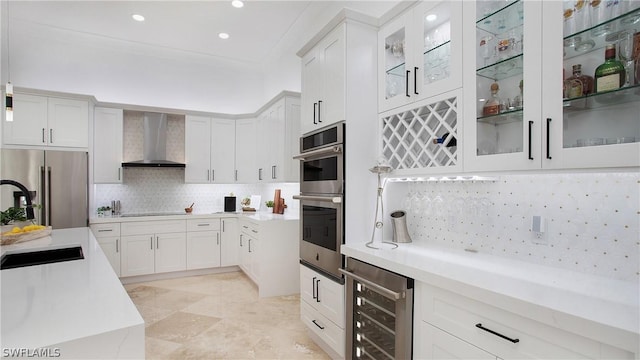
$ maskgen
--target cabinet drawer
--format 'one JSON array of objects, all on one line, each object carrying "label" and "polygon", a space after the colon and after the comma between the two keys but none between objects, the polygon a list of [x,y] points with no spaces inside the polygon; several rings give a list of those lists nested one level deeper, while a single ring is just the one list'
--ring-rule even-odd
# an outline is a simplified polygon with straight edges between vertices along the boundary
[{"label": "cabinet drawer", "polygon": [[167,233],[186,232],[186,220],[168,220],[166,221],[156,221],[134,222],[121,223],[121,235],[133,235],[154,234]]},{"label": "cabinet drawer", "polygon": [[337,353],[343,358],[345,354],[345,330],[340,328],[317,311],[305,301],[300,301],[301,307],[301,321],[313,332],[318,336]]},{"label": "cabinet drawer", "polygon": [[209,219],[195,219],[187,220],[186,226],[187,232],[202,231],[216,231],[220,230],[220,218],[211,218]]},{"label": "cabinet drawer", "polygon": [[[470,298],[419,282],[420,292],[419,303],[421,307],[423,320],[461,339],[501,358],[529,358],[596,359],[613,350],[610,346],[601,343],[570,332],[541,323]],[[629,358],[633,358],[633,354],[627,353]]]},{"label": "cabinet drawer", "polygon": [[259,231],[259,225],[248,221],[242,221],[240,227],[241,232],[249,236],[254,237],[258,237]]},{"label": "cabinet drawer", "polygon": [[95,238],[119,236],[121,231],[120,223],[102,223],[100,224],[90,224],[90,228]]}]

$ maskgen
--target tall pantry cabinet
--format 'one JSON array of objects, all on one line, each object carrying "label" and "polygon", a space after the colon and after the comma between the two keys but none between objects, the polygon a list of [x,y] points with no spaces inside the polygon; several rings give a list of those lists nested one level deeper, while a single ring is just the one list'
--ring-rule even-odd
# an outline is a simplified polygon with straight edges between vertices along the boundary
[{"label": "tall pantry cabinet", "polygon": [[[343,121],[345,125],[345,191],[344,214],[359,214],[359,216],[345,216],[345,242],[361,240],[361,235],[370,230],[369,223],[374,214],[370,210],[376,188],[375,177],[367,170],[376,163],[376,156],[377,80],[376,42],[377,38],[377,19],[344,9],[296,54],[301,57],[302,72],[301,125],[300,133],[304,134]],[[321,346],[335,357],[344,357],[344,333],[344,322],[330,319],[305,297],[301,297],[301,319],[317,337]],[[343,285],[334,281],[335,286],[325,297],[326,304],[333,304],[336,312],[343,312],[345,304]],[[318,279],[323,275],[304,267],[305,277]],[[305,291],[308,284],[305,280],[301,292]]]}]

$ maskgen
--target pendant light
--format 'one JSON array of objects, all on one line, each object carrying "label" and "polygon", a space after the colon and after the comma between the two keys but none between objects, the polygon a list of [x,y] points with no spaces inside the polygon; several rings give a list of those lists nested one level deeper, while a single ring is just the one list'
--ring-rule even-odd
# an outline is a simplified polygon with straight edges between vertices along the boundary
[{"label": "pendant light", "polygon": [[9,29],[10,25],[9,8],[9,2],[7,2],[7,67],[8,81],[5,87],[5,94],[6,92],[5,101],[5,121],[9,122],[13,122],[13,85],[11,84],[10,69],[10,34]]},{"label": "pendant light", "polygon": [[5,89],[6,93],[5,104],[5,121],[10,122],[14,121],[13,120],[13,86],[9,81],[6,85]]}]

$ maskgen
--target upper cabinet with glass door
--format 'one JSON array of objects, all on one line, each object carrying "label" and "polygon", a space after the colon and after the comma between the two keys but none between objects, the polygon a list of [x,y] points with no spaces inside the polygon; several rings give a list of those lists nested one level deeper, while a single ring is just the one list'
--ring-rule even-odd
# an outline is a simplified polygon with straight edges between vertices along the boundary
[{"label": "upper cabinet with glass door", "polygon": [[[464,47],[476,50],[465,56],[464,65],[465,78],[475,79],[475,86],[465,86],[465,170],[515,170],[540,168],[541,114],[542,58],[541,54],[542,40],[540,30],[542,14],[540,1],[476,1],[475,7],[465,7],[464,19],[475,19],[474,28],[467,30]],[[470,27],[470,20],[464,25]]]},{"label": "upper cabinet with glass door", "polygon": [[[640,1],[616,0],[567,0],[562,2],[551,2],[543,4],[545,14],[551,14],[543,25],[543,38],[551,40],[545,43],[545,68],[542,72],[550,77],[548,84],[545,79],[545,89],[550,89],[543,96],[545,127],[544,146],[550,154],[545,154],[542,167],[580,168],[640,166],[640,80]],[[561,41],[559,33],[564,33]]]},{"label": "upper cabinet with glass door", "polygon": [[379,33],[379,65],[380,69],[379,84],[379,113],[394,108],[462,87],[462,1],[424,1],[382,27]]}]

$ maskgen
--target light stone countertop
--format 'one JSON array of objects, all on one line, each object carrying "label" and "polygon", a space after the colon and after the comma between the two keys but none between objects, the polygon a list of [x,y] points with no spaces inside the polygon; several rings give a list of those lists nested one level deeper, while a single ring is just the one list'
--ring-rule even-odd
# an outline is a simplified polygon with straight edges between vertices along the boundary
[{"label": "light stone countertop", "polygon": [[169,220],[186,220],[193,219],[216,218],[237,218],[239,219],[243,217],[258,221],[270,221],[277,220],[282,221],[299,220],[299,211],[285,211],[285,214],[274,214],[271,212],[266,211],[252,212],[228,212],[218,211],[220,212],[202,213],[195,212],[190,214],[178,214],[145,216],[124,216],[102,217],[90,217],[90,224],[122,222],[146,221]]},{"label": "light stone countertop", "polygon": [[[495,294],[503,295],[501,303],[493,305],[553,326],[575,326],[575,317],[581,323],[588,323],[605,330],[606,339],[594,331],[593,336],[604,342],[637,349],[640,332],[640,286],[637,282],[623,281],[509,259],[493,255],[412,243],[402,243],[396,250],[385,244],[379,249],[366,248],[365,243],[344,244],[340,251],[348,257],[352,257],[426,283],[477,298],[490,303],[497,298]],[[524,314],[522,310],[532,308],[522,304],[533,304],[536,311]],[[580,333],[589,335],[590,329],[580,329]]]},{"label": "light stone countertop", "polygon": [[[56,230],[48,237],[0,247],[2,254],[30,250],[66,247],[73,245],[81,245],[85,259],[1,270],[1,348],[38,348],[67,343],[75,344],[77,350],[78,339],[95,337],[96,345],[85,342],[81,351],[95,352],[96,357],[116,357],[123,356],[122,350],[108,342],[115,339],[114,334],[123,332],[117,343],[124,347],[123,342],[128,341],[134,336],[134,353],[144,356],[144,322],[88,227]],[[113,347],[112,353],[102,353],[101,346]],[[140,347],[136,348],[137,336],[141,339]],[[74,351],[69,346],[67,355]],[[87,352],[82,352],[82,357],[89,356]],[[61,356],[65,355],[64,345]],[[102,335],[109,339],[105,341]]]}]

